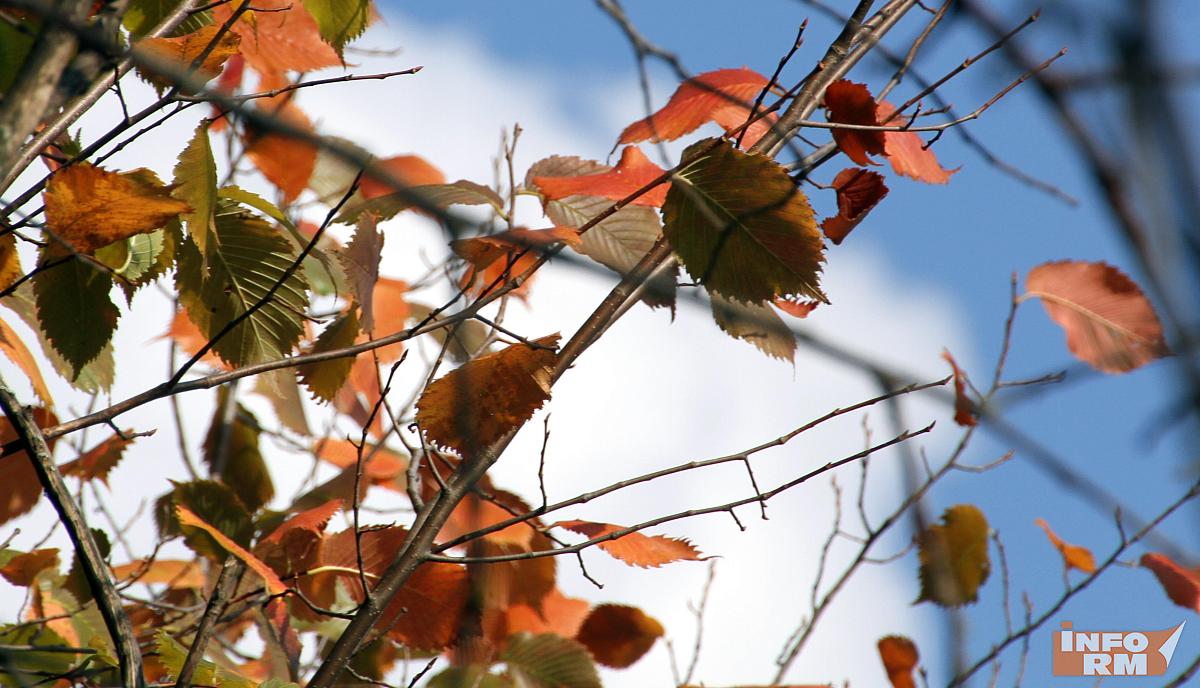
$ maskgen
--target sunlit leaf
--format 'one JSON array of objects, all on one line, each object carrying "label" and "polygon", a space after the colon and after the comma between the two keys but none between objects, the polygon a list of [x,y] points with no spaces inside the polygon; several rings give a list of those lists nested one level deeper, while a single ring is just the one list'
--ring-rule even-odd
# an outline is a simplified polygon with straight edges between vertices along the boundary
[{"label": "sunlit leaf", "polygon": [[[203,81],[209,81],[219,74],[226,60],[238,52],[240,36],[230,31],[222,31],[220,26],[210,25],[178,37],[146,38],[135,44],[140,48],[180,70],[192,69],[195,62],[203,56],[194,73]],[[151,83],[163,90],[174,84],[174,79],[139,66],[140,73]]]},{"label": "sunlit leaf", "polygon": [[[286,202],[294,200],[306,187],[315,167],[317,148],[311,143],[302,139],[267,130],[260,131],[247,126],[244,139],[245,153],[262,175],[281,191]],[[271,113],[275,118],[296,129],[309,133],[314,131],[311,121],[292,101],[287,101]]]},{"label": "sunlit leaf", "polygon": [[[342,63],[336,51],[322,39],[318,23],[305,8],[303,3],[290,0],[256,0],[251,11],[244,14],[232,27],[232,31],[241,37],[239,50],[248,65],[261,74],[279,75],[289,71],[308,72]],[[230,18],[234,8],[226,3],[213,8],[214,17],[218,23],[226,23]]]},{"label": "sunlit leaf", "polygon": [[78,477],[83,480],[99,480],[107,485],[107,479],[109,474],[122,459],[126,449],[134,440],[129,437],[125,437],[115,434],[92,448],[76,459],[59,467],[62,475]]},{"label": "sunlit leaf", "polygon": [[583,623],[576,637],[599,663],[616,668],[624,668],[630,666],[643,656],[664,633],[664,629],[658,621],[635,607],[611,604],[604,604],[593,608]]},{"label": "sunlit leaf", "polygon": [[287,587],[273,570],[252,554],[229,538],[217,528],[207,523],[194,514],[181,504],[177,504],[174,510],[181,526],[198,528],[207,533],[230,554],[238,558],[251,570],[262,577],[270,594],[275,595],[285,592]]},{"label": "sunlit leaf", "polygon": [[978,590],[987,579],[990,569],[988,546],[989,525],[983,513],[974,505],[964,504],[948,508],[942,515],[941,523],[931,525],[918,535],[921,593],[916,602],[931,601],[943,607],[956,607],[976,601]]},{"label": "sunlit leaf", "polygon": [[1165,554],[1159,553],[1145,553],[1140,560],[1140,565],[1151,570],[1172,602],[1180,606],[1200,613],[1200,571],[1184,567]]},{"label": "sunlit leaf", "polygon": [[919,659],[919,654],[915,644],[905,636],[885,636],[878,641],[877,646],[884,667],[893,688],[916,688],[916,683],[912,673],[917,666]]},{"label": "sunlit leaf", "polygon": [[[768,84],[767,78],[756,72],[745,68],[717,70],[700,74],[681,84],[664,107],[646,118],[630,125],[620,134],[619,143],[634,143],[647,140],[654,141],[673,140],[693,131],[708,121],[717,121],[728,131],[744,123],[751,116],[749,107]],[[771,120],[765,118],[758,121],[748,129],[743,139],[743,145],[752,146],[771,125]]]},{"label": "sunlit leaf", "polygon": [[[842,79],[832,83],[827,87],[824,98],[828,121],[833,123],[872,126],[878,126],[879,119],[875,100],[865,85]],[[878,165],[868,156],[883,154],[885,145],[884,132],[876,130],[862,130],[834,128],[832,135],[839,148],[854,162],[859,165]]]},{"label": "sunlit leaf", "polygon": [[20,262],[20,257],[17,250],[16,237],[16,232],[8,232],[0,236],[0,290],[7,289],[25,274]]},{"label": "sunlit leaf", "polygon": [[837,194],[838,214],[824,219],[821,224],[822,232],[836,245],[841,243],[846,237],[887,194],[888,190],[881,175],[875,172],[858,168],[847,168],[838,173],[831,184]]},{"label": "sunlit leaf", "polygon": [[32,354],[15,332],[4,321],[0,319],[0,352],[22,372],[26,375],[34,392],[47,407],[52,407],[54,403],[49,390],[38,366]]},{"label": "sunlit leaf", "polygon": [[1087,548],[1065,542],[1055,533],[1044,519],[1038,518],[1034,522],[1045,531],[1047,537],[1063,558],[1064,567],[1068,570],[1074,568],[1086,573],[1093,573],[1096,568],[1094,556]]},{"label": "sunlit leaf", "polygon": [[[316,398],[322,401],[330,401],[345,383],[355,361],[355,357],[347,356],[324,361],[297,366],[297,374],[303,383]],[[351,346],[355,342],[359,332],[359,322],[355,310],[351,309],[334,320],[326,327],[313,345],[310,353],[322,353]]]},{"label": "sunlit leaf", "polygon": [[[420,156],[416,155],[398,155],[376,161],[379,166],[407,187],[445,184],[446,180],[444,174],[436,167]],[[363,198],[369,199],[387,195],[396,191],[392,184],[380,177],[367,172],[363,176],[360,182],[359,191]]]},{"label": "sunlit leaf", "polygon": [[1066,331],[1068,348],[1078,358],[1096,369],[1108,373],[1127,372],[1168,354],[1161,324],[1152,305],[1137,284],[1118,269],[1103,262],[1061,261],[1042,264],[1031,270],[1026,280],[1027,295],[1040,298],[1049,316]]},{"label": "sunlit leaf", "polygon": [[[649,160],[637,146],[627,146],[623,151],[618,165],[610,171],[590,175],[570,176],[535,176],[530,180],[541,191],[546,202],[576,195],[598,196],[613,200],[621,200],[662,175],[664,170]],[[662,207],[670,182],[664,182],[632,201],[632,205]]]},{"label": "sunlit leaf", "polygon": [[[611,540],[598,543],[599,547],[612,556],[630,565],[642,567],[657,567],[670,562],[685,560],[699,561],[703,559],[699,551],[686,540],[667,537],[662,535],[648,536],[638,532],[632,532]],[[590,539],[600,538],[624,529],[621,525],[573,520],[556,522],[555,526],[565,528],[583,535]]]},{"label": "sunlit leaf", "polygon": [[323,40],[334,48],[338,55],[342,58],[345,45],[360,36],[369,24],[373,14],[372,0],[304,0],[303,5],[317,22],[319,33]]},{"label": "sunlit leaf", "polygon": [[217,205],[217,186],[216,165],[209,138],[208,125],[202,122],[197,128],[186,148],[181,152],[174,169],[175,187],[171,195],[189,204],[190,209],[181,216],[188,235],[203,255],[207,253],[210,237],[215,235],[215,216]]},{"label": "sunlit leaf", "polygon": [[[945,184],[958,169],[949,170],[941,166],[933,152],[925,143],[917,133],[904,131],[885,131],[885,154],[895,173],[928,183],[937,184]],[[894,105],[882,100],[878,105],[879,124],[889,126],[904,126],[908,119],[902,116],[893,118],[895,110]]]},{"label": "sunlit leaf", "polygon": [[976,405],[967,394],[967,378],[949,351],[944,348],[942,356],[951,367],[953,375],[955,392],[954,421],[961,426],[970,427],[978,425],[978,411]]},{"label": "sunlit leaf", "polygon": [[679,172],[663,206],[664,232],[688,272],[718,294],[744,302],[763,302],[784,296],[797,295],[826,302],[817,282],[825,249],[808,202],[782,166],[763,155],[742,153],[725,142],[701,155],[714,142],[705,139],[686,149],[684,159],[699,156]]}]

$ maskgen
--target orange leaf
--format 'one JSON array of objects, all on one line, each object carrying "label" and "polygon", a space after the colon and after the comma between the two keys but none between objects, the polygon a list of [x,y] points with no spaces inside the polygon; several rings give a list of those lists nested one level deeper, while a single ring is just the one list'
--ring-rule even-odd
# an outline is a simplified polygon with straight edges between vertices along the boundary
[{"label": "orange leaf", "polygon": [[[680,85],[664,107],[646,118],[630,125],[620,134],[619,143],[624,144],[649,140],[654,141],[673,140],[693,131],[709,121],[715,121],[718,113],[727,132],[744,123],[749,117],[749,107],[768,83],[767,78],[749,68],[715,70],[698,75]],[[752,145],[750,131],[743,139],[743,145]],[[741,116],[732,116],[731,109],[741,112]]]},{"label": "orange leaf", "polygon": [[[701,561],[704,557],[686,540],[666,537],[661,535],[647,536],[638,532],[632,532],[609,541],[599,542],[598,546],[612,556],[628,564],[641,567],[657,567],[667,563],[683,560]],[[625,527],[611,524],[575,520],[558,522],[553,525],[579,533],[590,539],[596,539],[624,529]]]},{"label": "orange leaf", "polygon": [[170,196],[168,187],[148,181],[141,175],[110,172],[86,163],[81,163],[59,170],[50,177],[44,197],[46,219],[48,228],[80,252],[89,254],[98,248],[137,234],[150,232],[161,227],[181,213],[191,210],[188,204]]},{"label": "orange leaf", "polygon": [[1141,556],[1140,565],[1150,569],[1155,575],[1170,599],[1179,606],[1200,612],[1200,572],[1183,567],[1164,554],[1158,553],[1148,553]]},{"label": "orange leaf", "polygon": [[0,351],[27,376],[34,392],[47,407],[53,406],[53,400],[44,379],[36,362],[31,353],[14,331],[4,322],[0,319]]},{"label": "orange leaf", "polygon": [[948,350],[944,349],[942,356],[950,365],[953,372],[955,392],[955,411],[954,420],[958,425],[970,427],[978,425],[976,406],[966,394],[966,377]]},{"label": "orange leaf", "polygon": [[541,600],[540,610],[525,604],[515,604],[506,609],[506,633],[510,635],[520,632],[529,632],[534,634],[553,633],[569,638],[575,637],[589,613],[590,605],[586,600],[566,597],[556,588],[552,588]]},{"label": "orange leaf", "polygon": [[20,257],[17,249],[15,232],[8,232],[0,237],[0,290],[7,289],[25,274],[20,263]]},{"label": "orange leaf", "polygon": [[[239,49],[247,64],[263,75],[278,75],[290,71],[308,72],[327,67],[340,65],[341,61],[334,49],[322,40],[316,21],[300,2],[289,0],[256,0],[252,11],[246,13],[230,29],[242,38]],[[218,25],[222,25],[232,16],[232,8],[227,3],[212,8],[213,15]]]},{"label": "orange leaf", "polygon": [[635,607],[609,604],[594,607],[583,623],[575,639],[586,647],[598,663],[615,668],[624,668],[631,665],[643,656],[664,633],[662,625],[656,620]]},{"label": "orange leaf", "polygon": [[121,580],[137,576],[136,581],[143,584],[164,584],[173,589],[194,589],[203,588],[206,584],[205,575],[197,561],[169,560],[157,559],[147,564],[144,559],[113,567],[114,577]]},{"label": "orange leaf", "polygon": [[[279,188],[287,202],[294,200],[306,187],[316,165],[317,149],[310,143],[280,134],[253,131],[247,128],[245,140],[245,153],[267,180]],[[313,128],[309,118],[290,100],[273,112],[274,116],[292,126],[307,132],[312,132]]]},{"label": "orange leaf", "polygon": [[[362,451],[364,475],[373,484],[385,485],[404,475],[408,465],[407,460],[385,448],[366,445]],[[347,440],[329,439],[319,442],[316,448],[316,457],[340,468],[357,467],[359,453],[355,445]]]},{"label": "orange leaf", "polygon": [[[662,175],[664,170],[647,158],[637,146],[627,146],[623,151],[618,165],[613,169],[604,173],[568,177],[558,176],[552,177],[536,176],[530,181],[541,190],[546,201],[559,199],[578,194],[603,197],[619,201]],[[669,182],[664,182],[632,201],[631,205],[661,207],[665,200]]]},{"label": "orange leaf", "polygon": [[[235,33],[228,31],[222,33],[218,40],[217,35],[221,28],[219,25],[210,25],[182,36],[165,38],[145,38],[136,45],[181,69],[189,69],[206,50],[210,50],[197,69],[198,76],[205,81],[213,79],[220,73],[224,63],[238,52],[240,37]],[[146,72],[145,77],[152,83],[161,88],[166,88],[175,82],[171,79],[152,72]]]},{"label": "orange leaf", "polygon": [[181,504],[176,504],[175,508],[178,519],[181,525],[199,528],[207,533],[228,552],[242,561],[249,568],[262,577],[270,594],[275,595],[281,594],[287,591],[287,587],[272,569],[259,559],[239,545],[215,527],[207,523]]},{"label": "orange leaf", "polygon": [[470,361],[428,385],[418,400],[416,420],[431,442],[470,457],[524,423],[550,396],[551,377],[559,335],[555,334],[534,341],[532,346],[520,343]]},{"label": "orange leaf", "polygon": [[839,245],[845,238],[888,193],[883,177],[877,173],[859,168],[845,168],[835,177],[832,184],[837,194],[838,214],[824,219],[821,224],[822,231],[835,245]]},{"label": "orange leaf", "polygon": [[[370,338],[378,338],[396,333],[406,329],[411,313],[410,306],[406,299],[410,287],[405,281],[379,276],[372,291],[372,313],[373,321]],[[368,361],[361,367],[356,363],[351,376],[360,392],[378,397],[377,380],[373,372],[370,381],[356,377],[356,371],[360,372],[373,371],[374,365],[369,354],[359,358]],[[375,350],[380,363],[387,364],[399,359],[405,348],[402,341]],[[364,341],[368,341],[368,334],[359,336]],[[365,385],[369,385],[372,390],[368,392]]]},{"label": "orange leaf", "polygon": [[[29,457],[23,450],[0,459],[0,485],[4,486],[0,494],[0,524],[5,523],[32,510],[37,504],[41,496],[42,488],[37,474]],[[0,418],[0,445],[5,445],[17,439],[17,433],[6,418]],[[35,408],[34,417],[39,427],[45,427],[56,424],[59,420],[53,413],[43,408]]]},{"label": "orange leaf", "polygon": [[[180,309],[175,315],[167,331],[161,337],[173,339],[178,347],[190,357],[196,354],[208,340],[187,314],[186,309]],[[230,369],[229,365],[218,357],[210,350],[201,358],[201,362],[218,369]]]},{"label": "orange leaf", "polygon": [[33,584],[34,580],[41,571],[48,569],[57,569],[59,561],[59,550],[55,548],[46,548],[13,556],[0,570],[0,575],[14,586],[27,587]]},{"label": "orange leaf", "polygon": [[[377,161],[379,165],[406,186],[414,186],[438,184],[444,184],[447,180],[441,171],[422,157],[415,155],[399,155]],[[391,184],[370,174],[364,174],[359,184],[359,192],[365,199],[369,199],[390,194],[396,191]]]},{"label": "orange leaf", "polygon": [[268,535],[261,540],[265,543],[271,543],[280,542],[289,532],[301,530],[317,535],[323,533],[329,521],[343,507],[343,501],[339,499],[332,499],[316,507],[298,513],[276,528]]},{"label": "orange leaf", "polygon": [[577,247],[583,242],[575,228],[563,227],[554,227],[538,230],[519,228],[491,235],[462,239],[451,242],[451,248],[457,254],[479,270],[485,270],[502,258],[512,261],[522,251],[544,247],[560,242]]},{"label": "orange leaf", "polygon": [[[827,120],[832,123],[871,126],[877,126],[880,120],[877,114],[877,103],[865,85],[843,79],[834,82],[827,87],[824,98],[827,111]],[[878,165],[868,156],[883,154],[885,150],[885,141],[884,132],[875,130],[836,129],[832,129],[832,135],[839,148],[853,161],[859,165]]]},{"label": "orange leaf", "polygon": [[1095,368],[1107,373],[1127,372],[1168,354],[1161,324],[1151,304],[1138,286],[1118,269],[1102,262],[1062,261],[1042,264],[1031,270],[1026,280],[1026,297],[1039,296],[1049,316],[1066,331],[1068,348],[1078,358]]},{"label": "orange leaf", "polygon": [[[923,182],[937,184],[946,184],[951,176],[960,169],[948,170],[942,167],[931,149],[927,148],[918,134],[914,132],[884,131],[885,147],[884,153],[896,173]],[[901,126],[906,123],[899,118],[893,119],[895,107],[886,101],[880,101],[877,106],[879,124],[889,126]]]},{"label": "orange leaf", "polygon": [[1064,565],[1068,570],[1074,568],[1086,573],[1093,573],[1096,567],[1093,555],[1088,549],[1081,546],[1066,543],[1053,531],[1045,520],[1041,518],[1036,518],[1035,523],[1044,530],[1049,540],[1062,556]]},{"label": "orange leaf", "polygon": [[132,443],[133,439],[125,439],[118,435],[114,435],[85,453],[78,458],[60,467],[61,472],[65,475],[75,476],[85,480],[99,479],[107,485],[107,478],[109,473],[123,457],[124,450]]},{"label": "orange leaf", "polygon": [[[486,499],[474,494],[468,494],[458,505],[447,520],[438,535],[438,540],[445,542],[509,519],[515,514],[524,514],[530,511],[530,506],[517,496],[507,491],[493,489],[488,491],[492,499]],[[535,532],[529,523],[517,523],[482,537],[494,544],[515,547],[529,552]],[[436,485],[431,476],[424,479],[423,484],[430,489],[429,499],[433,497]]]},{"label": "orange leaf", "polygon": [[886,636],[878,641],[877,645],[880,656],[893,688],[915,688],[915,683],[912,672],[916,667],[919,660],[919,655],[915,644],[908,638],[901,636]]},{"label": "orange leaf", "polygon": [[773,302],[776,307],[788,314],[797,318],[805,318],[820,305],[820,302],[811,300],[798,300],[790,298],[778,298]]}]

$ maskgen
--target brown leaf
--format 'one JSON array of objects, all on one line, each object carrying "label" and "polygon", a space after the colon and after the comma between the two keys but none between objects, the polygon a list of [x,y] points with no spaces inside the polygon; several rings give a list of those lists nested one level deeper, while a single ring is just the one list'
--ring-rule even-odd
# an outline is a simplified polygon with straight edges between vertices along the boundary
[{"label": "brown leaf", "polygon": [[120,461],[126,448],[133,442],[133,438],[125,439],[118,435],[114,435],[105,441],[89,450],[78,458],[60,467],[60,471],[65,475],[76,476],[86,481],[97,479],[107,485],[107,479],[108,475]]},{"label": "brown leaf", "polygon": [[[623,151],[618,165],[610,171],[580,176],[534,176],[531,181],[541,190],[546,201],[561,199],[573,195],[601,196],[615,201],[623,199],[663,174],[664,170],[647,158],[637,146],[627,146]],[[630,204],[661,207],[665,200],[669,182],[664,182],[638,197]]]},{"label": "brown leaf", "polygon": [[207,581],[198,561],[168,560],[156,559],[148,563],[144,559],[113,567],[113,576],[122,582],[135,576],[138,583],[147,584],[164,584],[173,589],[197,589],[205,587]]},{"label": "brown leaf", "polygon": [[[624,144],[649,140],[658,141],[673,140],[691,132],[710,121],[716,121],[728,131],[740,126],[749,118],[749,107],[768,83],[767,78],[749,68],[715,70],[698,75],[680,85],[664,107],[646,118],[630,125],[620,134],[619,143]],[[765,117],[750,127],[743,138],[743,145],[751,147],[772,124]]]},{"label": "brown leaf", "polygon": [[583,623],[575,639],[586,647],[598,663],[615,668],[626,668],[642,657],[664,633],[662,625],[656,620],[635,607],[611,604],[605,604],[594,607]]},{"label": "brown leaf", "polygon": [[[210,25],[182,36],[162,38],[147,38],[137,42],[137,46],[180,69],[189,69],[207,49],[208,53],[196,70],[200,79],[208,81],[216,77],[221,71],[226,61],[238,52],[240,37],[235,33],[227,31],[218,36],[221,29],[220,25]],[[172,78],[145,70],[144,74],[148,81],[160,88],[167,88],[175,82]]]},{"label": "brown leaf", "polygon": [[[896,173],[920,181],[933,184],[947,184],[950,178],[959,168],[949,170],[941,166],[932,150],[928,148],[917,133],[905,131],[884,131],[885,145],[884,153]],[[877,106],[879,124],[887,126],[903,126],[908,121],[901,116],[894,118],[895,107],[886,101],[880,101]]]},{"label": "brown leaf", "polygon": [[[491,499],[485,499],[479,495],[469,494],[461,501],[446,521],[438,535],[438,540],[442,542],[453,540],[461,536],[510,519],[515,514],[520,515],[530,511],[530,506],[517,496],[507,491],[493,489],[488,491]],[[482,537],[496,545],[515,547],[529,552],[535,532],[530,522],[514,524]],[[429,492],[428,499],[435,496],[437,484],[431,476],[426,476],[422,483]]]},{"label": "brown leaf", "polygon": [[80,252],[89,254],[101,247],[137,234],[150,232],[161,227],[181,213],[191,209],[187,203],[171,197],[169,188],[151,181],[137,171],[125,174],[110,172],[86,163],[81,163],[56,171],[49,179],[44,197],[47,227]]},{"label": "brown leaf", "polygon": [[[843,79],[834,82],[827,87],[824,98],[828,121],[832,123],[872,126],[878,126],[879,119],[875,100],[865,85]],[[859,165],[878,165],[868,156],[883,154],[885,146],[884,132],[876,130],[861,130],[836,128],[832,130],[832,135],[839,148],[854,162]]]},{"label": "brown leaf", "polygon": [[[32,510],[41,498],[42,487],[30,458],[23,450],[0,459],[0,485],[4,486],[0,493],[0,524],[5,523]],[[17,439],[17,433],[7,418],[0,418],[0,445],[5,445]],[[33,412],[38,426],[42,428],[57,424],[58,420],[54,413],[42,408],[35,408]]]},{"label": "brown leaf", "polygon": [[[420,156],[414,155],[399,155],[377,161],[380,166],[407,187],[447,183],[444,174],[436,167]],[[359,192],[366,200],[390,194],[396,191],[390,183],[368,173],[363,175],[359,187]]]},{"label": "brown leaf", "polygon": [[535,340],[532,346],[520,343],[470,361],[428,385],[418,400],[416,420],[430,441],[439,446],[457,451],[465,457],[471,457],[509,432],[519,427],[550,397],[551,376],[556,357],[555,349],[560,335],[555,334]]},{"label": "brown leaf", "polygon": [[886,636],[878,641],[877,645],[879,653],[890,682],[893,688],[915,688],[916,684],[912,672],[917,666],[919,659],[919,654],[915,645],[911,640],[903,636]]},{"label": "brown leaf", "polygon": [[13,556],[0,570],[0,575],[12,585],[22,587],[27,587],[32,585],[38,574],[47,569],[56,571],[59,563],[59,550],[55,548],[46,548]]},{"label": "brown leaf", "polygon": [[835,245],[839,245],[845,238],[889,192],[881,174],[860,168],[845,168],[835,177],[832,184],[837,194],[838,214],[824,219],[821,224],[822,231]]},{"label": "brown leaf", "polygon": [[365,332],[371,332],[374,328],[374,289],[379,277],[379,269],[384,243],[384,234],[377,230],[375,216],[370,213],[364,213],[359,219],[354,236],[347,246],[337,251],[337,257],[346,274],[350,289],[359,308],[359,321],[361,329]]},{"label": "brown leaf", "polygon": [[[642,567],[657,567],[670,562],[685,560],[700,561],[705,558],[686,540],[667,537],[661,535],[647,536],[639,532],[632,532],[615,539],[598,543],[599,547],[612,556],[630,565]],[[624,529],[625,527],[611,524],[574,520],[556,522],[554,526],[565,528],[586,536],[589,540],[605,536]]]},{"label": "brown leaf", "polygon": [[1159,553],[1146,553],[1141,557],[1140,565],[1152,571],[1172,602],[1182,607],[1200,612],[1200,572],[1185,567],[1172,560],[1168,555]]},{"label": "brown leaf", "polygon": [[944,349],[942,356],[952,368],[955,392],[955,411],[954,420],[959,426],[972,427],[978,424],[978,414],[975,405],[968,396],[966,390],[966,377],[948,350]]},{"label": "brown leaf", "polygon": [[45,381],[32,354],[15,332],[8,324],[0,320],[0,351],[27,376],[34,392],[48,408],[53,406],[53,400]]},{"label": "brown leaf", "polygon": [[262,577],[270,594],[274,595],[281,594],[287,591],[287,587],[273,570],[258,558],[235,542],[215,527],[202,520],[182,504],[175,504],[175,511],[181,525],[199,528],[207,533],[229,553],[241,560],[250,569]]},{"label": "brown leaf", "polygon": [[[372,293],[373,327],[370,338],[378,338],[400,332],[406,328],[411,314],[411,309],[407,299],[409,286],[405,281],[379,276]],[[361,368],[357,363],[351,374],[358,390],[374,400],[378,397],[378,387],[376,375],[372,372],[370,381],[361,377],[361,373],[375,370],[371,355],[360,357],[360,361],[365,360]],[[387,364],[400,359],[404,349],[403,341],[375,349],[380,363]],[[366,342],[369,336],[363,335],[361,339]]]},{"label": "brown leaf", "polygon": [[1026,298],[1039,296],[1049,316],[1066,331],[1068,348],[1076,357],[1095,368],[1106,373],[1127,372],[1168,354],[1161,324],[1150,302],[1136,284],[1118,269],[1103,262],[1061,261],[1042,264],[1031,270],[1026,280]]},{"label": "brown leaf", "polygon": [[1063,558],[1064,567],[1068,570],[1074,568],[1086,573],[1093,573],[1096,568],[1094,557],[1088,549],[1081,546],[1066,543],[1052,530],[1047,522],[1041,518],[1036,518],[1035,523],[1045,531],[1047,537]]}]

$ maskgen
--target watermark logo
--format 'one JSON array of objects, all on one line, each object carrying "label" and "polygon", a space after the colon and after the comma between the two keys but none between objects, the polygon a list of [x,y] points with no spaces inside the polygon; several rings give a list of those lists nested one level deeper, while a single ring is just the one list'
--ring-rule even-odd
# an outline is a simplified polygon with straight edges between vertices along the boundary
[{"label": "watermark logo", "polygon": [[1062,630],[1053,633],[1053,675],[1058,676],[1156,676],[1165,674],[1186,622],[1180,623],[1177,627],[1159,631],[1123,631],[1101,632],[1072,630],[1072,622],[1062,622]]}]

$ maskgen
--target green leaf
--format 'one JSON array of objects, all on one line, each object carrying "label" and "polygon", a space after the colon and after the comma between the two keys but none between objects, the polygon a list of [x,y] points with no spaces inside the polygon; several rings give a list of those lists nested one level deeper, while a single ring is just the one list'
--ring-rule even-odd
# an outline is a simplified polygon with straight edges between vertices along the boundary
[{"label": "green leaf", "polygon": [[[113,285],[111,276],[100,268],[81,259],[72,257],[62,264],[40,272],[31,279],[35,299],[38,325],[53,347],[68,364],[70,373],[65,377],[71,380],[78,378],[84,367],[98,357],[111,340],[120,314],[109,296]],[[60,247],[52,246],[43,252],[42,262],[56,260],[70,254]]]},{"label": "green leaf", "polygon": [[208,275],[204,274],[198,249],[188,240],[181,247],[176,278],[180,298],[192,320],[206,337],[211,338],[237,318],[240,323],[216,342],[213,349],[222,359],[236,367],[280,358],[294,348],[302,334],[301,315],[308,307],[307,284],[299,271],[293,272],[267,302],[248,317],[241,317],[263,299],[295,261],[296,254],[290,242],[264,221],[234,206],[219,209],[216,218],[216,240],[208,255]]},{"label": "green leaf", "polygon": [[[78,662],[77,657],[63,653],[29,651],[23,652],[5,653],[4,671],[0,671],[0,686],[7,688],[26,688],[35,684],[46,676],[60,676],[71,670]],[[20,625],[0,627],[0,644],[9,645],[57,646],[68,645],[67,641],[46,624],[20,624]]]},{"label": "green leaf", "polygon": [[303,0],[303,6],[316,19],[320,35],[324,41],[332,46],[338,54],[339,58],[343,58],[343,51],[346,44],[360,36],[368,26],[372,13],[372,0]]},{"label": "green leaf", "polygon": [[[296,369],[299,378],[315,397],[326,402],[332,399],[345,383],[355,359],[348,356],[317,363],[301,365]],[[350,309],[327,326],[318,338],[312,348],[312,353],[319,353],[347,347],[353,344],[359,333],[359,321],[354,309]]]},{"label": "green leaf", "polygon": [[535,688],[597,688],[601,686],[593,660],[587,650],[576,641],[551,633],[535,635],[521,633],[509,638],[508,644],[501,657],[508,665],[509,671],[517,680],[518,684]]},{"label": "green leaf", "polygon": [[488,667],[480,665],[450,667],[433,676],[427,684],[428,688],[511,688],[515,685],[506,677],[488,673]]},{"label": "green leaf", "polygon": [[[198,663],[193,679],[193,684],[218,688],[256,688],[256,683],[230,670],[219,667],[212,661],[201,659]],[[165,631],[159,630],[155,635],[155,647],[159,662],[170,672],[173,677],[177,677],[189,653],[187,648],[174,639]],[[285,685],[281,683],[275,686]]]},{"label": "green leaf", "polygon": [[248,547],[254,531],[254,526],[246,507],[229,486],[210,480],[199,480],[185,483],[173,482],[174,490],[159,498],[155,506],[155,519],[161,537],[166,538],[184,535],[186,544],[197,553],[218,562],[223,561],[227,553],[225,549],[202,530],[193,528],[185,535],[175,513],[175,504],[181,504],[243,547]]},{"label": "green leaf", "polygon": [[713,292],[710,296],[714,320],[721,330],[730,336],[750,343],[769,356],[783,360],[793,361],[796,348],[795,337],[787,325],[770,306],[761,304],[745,304],[725,298]]},{"label": "green leaf", "polygon": [[987,579],[990,571],[988,544],[989,526],[984,514],[974,505],[964,504],[948,508],[942,515],[941,524],[932,525],[918,535],[921,593],[916,602],[931,601],[943,607],[956,607],[976,601],[978,590]]},{"label": "green leaf", "polygon": [[[824,246],[809,203],[782,166],[766,156],[741,152],[727,142],[720,142],[716,147],[688,165],[675,176],[663,207],[665,234],[688,272],[712,291],[732,299],[750,303],[761,303],[779,297],[796,295],[828,303],[818,284]],[[712,145],[712,138],[692,144],[683,155],[685,160]]]},{"label": "green leaf", "polygon": [[350,204],[334,221],[338,223],[354,224],[363,212],[373,212],[379,221],[389,219],[401,212],[416,206],[408,200],[413,194],[422,197],[428,204],[441,208],[456,204],[465,205],[490,205],[499,212],[504,213],[504,200],[491,188],[466,180],[459,180],[454,183],[412,186],[406,194],[395,193],[377,197],[358,203]]},{"label": "green leaf", "polygon": [[35,332],[43,352],[61,376],[77,389],[90,393],[97,393],[109,390],[115,379],[115,359],[111,340],[107,343],[95,359],[88,363],[77,373],[52,345],[38,324],[37,315],[36,300],[32,285],[27,282],[19,287],[14,293],[3,299],[0,303],[11,309],[29,328]]},{"label": "green leaf", "polygon": [[179,219],[173,219],[163,229],[147,234],[136,235],[130,238],[130,246],[131,262],[124,276],[126,280],[116,282],[126,296],[127,305],[131,304],[134,294],[141,288],[154,282],[174,267],[176,250],[183,238],[183,231]]},{"label": "green leaf", "polygon": [[209,138],[207,122],[202,122],[196,129],[192,138],[180,155],[174,168],[174,188],[171,195],[187,203],[193,210],[181,216],[189,236],[203,256],[208,252],[211,237],[215,231],[215,217],[217,206],[217,186],[216,165]]},{"label": "green leaf", "polygon": [[[134,38],[139,38],[150,31],[179,6],[182,0],[131,0],[122,20],[125,27]],[[210,10],[190,15],[170,36],[186,35],[215,22]]]},{"label": "green leaf", "polygon": [[226,390],[222,387],[215,413],[203,446],[205,463],[209,467],[210,475],[217,477],[232,490],[250,511],[256,511],[272,499],[275,492],[269,470],[259,449],[259,425],[253,414],[239,404],[234,408],[231,419],[227,423],[224,415]]}]

